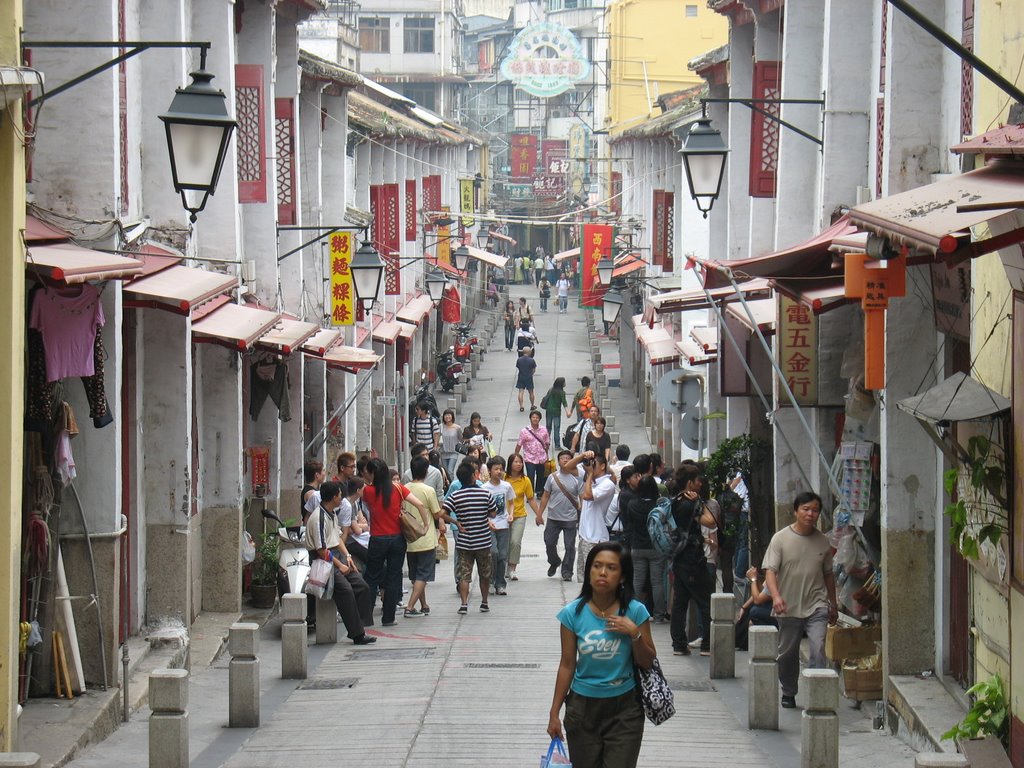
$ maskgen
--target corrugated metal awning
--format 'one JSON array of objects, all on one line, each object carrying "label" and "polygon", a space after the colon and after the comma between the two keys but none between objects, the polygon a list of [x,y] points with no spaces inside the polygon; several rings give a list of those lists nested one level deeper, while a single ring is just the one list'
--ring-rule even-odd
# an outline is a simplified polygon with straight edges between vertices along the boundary
[{"label": "corrugated metal awning", "polygon": [[613,278],[617,278],[645,268],[648,264],[636,254],[631,253],[623,256],[616,260],[612,275]]},{"label": "corrugated metal awning", "polygon": [[339,340],[341,333],[339,330],[331,328],[322,328],[301,345],[302,351],[316,357],[324,357],[327,351]]},{"label": "corrugated metal awning", "polygon": [[775,298],[746,301],[746,305],[753,317],[755,323],[752,323],[743,304],[731,304],[726,307],[725,312],[737,320],[754,334],[756,325],[764,335],[774,333],[777,316],[777,302]]},{"label": "corrugated metal awning", "polygon": [[372,337],[374,341],[390,345],[394,343],[401,329],[401,324],[394,321],[382,321],[372,329]]},{"label": "corrugated metal awning", "polygon": [[81,247],[72,243],[56,243],[48,245],[30,245],[26,259],[26,270],[28,276],[47,281],[75,284],[98,280],[123,279],[142,274],[144,264],[138,260]]},{"label": "corrugated metal awning", "polygon": [[200,269],[178,265],[168,267],[147,276],[136,279],[124,287],[125,306],[139,308],[155,308],[180,314],[189,314],[193,308],[236,286],[238,282],[236,277]]},{"label": "corrugated metal awning", "polygon": [[414,325],[418,325],[431,310],[433,308],[433,304],[429,296],[425,294],[421,294],[408,302],[403,307],[399,308],[396,314],[396,319]]},{"label": "corrugated metal awning", "polygon": [[704,353],[711,354],[716,354],[718,345],[718,329],[705,326],[699,326],[690,329],[690,336],[692,340]]},{"label": "corrugated metal awning", "polygon": [[301,347],[303,343],[315,335],[320,328],[317,324],[286,317],[282,317],[274,326],[258,339],[257,345],[283,355],[288,355]]},{"label": "corrugated metal awning", "polygon": [[467,245],[466,247],[471,257],[488,264],[503,269],[507,261],[506,257],[472,246]]},{"label": "corrugated metal awning", "polygon": [[336,345],[326,352],[324,359],[328,367],[343,370],[353,374],[360,370],[368,370],[374,368],[383,360],[383,356],[378,355],[371,350],[343,345]]},{"label": "corrugated metal awning", "polygon": [[238,351],[248,351],[256,341],[278,322],[280,315],[276,312],[246,307],[233,303],[227,303],[192,324],[193,340],[197,343],[216,343]]},{"label": "corrugated metal awning", "polygon": [[822,314],[856,300],[846,298],[845,293],[844,280],[842,276],[831,276],[817,280],[775,280],[771,282],[776,291],[808,307],[816,314]]},{"label": "corrugated metal awning", "polygon": [[[648,297],[648,301],[659,314],[692,310],[710,307],[703,289],[687,289],[665,292]],[[770,295],[771,289],[769,281],[761,278],[755,278],[738,284],[745,298],[764,298]],[[712,298],[717,303],[738,301],[739,297],[733,287],[731,285],[708,290]]]},{"label": "corrugated metal awning", "polygon": [[560,263],[568,259],[580,256],[580,247],[570,249],[555,254],[552,258],[555,263]]},{"label": "corrugated metal awning", "polygon": [[711,363],[717,359],[717,352],[708,353],[704,351],[700,345],[689,339],[685,339],[675,344],[679,353],[689,365],[702,365]]}]

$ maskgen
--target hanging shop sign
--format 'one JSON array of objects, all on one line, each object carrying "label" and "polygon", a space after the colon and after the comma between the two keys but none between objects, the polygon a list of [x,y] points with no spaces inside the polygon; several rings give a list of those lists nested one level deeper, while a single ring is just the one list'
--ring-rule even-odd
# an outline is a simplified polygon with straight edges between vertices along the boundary
[{"label": "hanging shop sign", "polygon": [[545,174],[537,177],[533,181],[533,190],[535,197],[542,199],[554,199],[563,195],[565,190],[565,177],[556,175]]},{"label": "hanging shop sign", "polygon": [[331,322],[333,326],[343,326],[354,325],[355,320],[353,280],[349,266],[352,255],[352,234],[348,232],[337,232],[330,236],[329,245],[331,298]]},{"label": "hanging shop sign", "polygon": [[[452,245],[451,224],[437,225],[437,261],[451,265],[452,263]],[[442,218],[447,220],[450,210],[450,206],[441,206]]]},{"label": "hanging shop sign", "polygon": [[932,264],[931,269],[933,303],[936,328],[941,332],[964,341],[969,341],[970,325],[970,288],[971,284],[970,267],[970,260],[950,268],[943,264]]},{"label": "hanging shop sign", "polygon": [[592,307],[601,307],[605,291],[598,278],[598,263],[604,258],[611,256],[613,237],[613,228],[608,225],[583,225],[582,265],[582,290],[581,305]]},{"label": "hanging shop sign", "polygon": [[505,192],[509,199],[516,200],[528,200],[533,198],[533,185],[520,183],[511,184],[504,184]]},{"label": "hanging shop sign", "polygon": [[510,177],[517,181],[531,181],[534,176],[536,169],[538,150],[538,137],[530,134],[511,134],[510,139],[510,148],[511,158]]},{"label": "hanging shop sign", "polygon": [[780,367],[798,404],[802,406],[814,406],[818,404],[818,320],[810,308],[783,295],[779,295],[777,344]]},{"label": "hanging shop sign", "polygon": [[543,22],[528,26],[514,38],[509,47],[509,52],[501,64],[500,73],[517,87],[533,96],[544,98],[555,96],[573,88],[575,83],[590,76],[591,64],[580,42],[571,31],[561,25],[550,22]]},{"label": "hanging shop sign", "polygon": [[460,210],[463,215],[461,217],[461,222],[464,227],[471,227],[475,225],[475,220],[472,214],[474,211],[474,180],[469,178],[459,180],[460,194]]},{"label": "hanging shop sign", "polygon": [[569,166],[568,175],[568,190],[575,195],[584,193],[584,181],[588,175],[590,148],[590,131],[586,125],[576,123],[569,128],[568,149]]}]

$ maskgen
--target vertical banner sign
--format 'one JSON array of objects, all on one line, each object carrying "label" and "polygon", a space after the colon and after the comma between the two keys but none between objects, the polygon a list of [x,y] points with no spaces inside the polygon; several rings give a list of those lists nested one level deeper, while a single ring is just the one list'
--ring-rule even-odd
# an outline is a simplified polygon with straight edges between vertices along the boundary
[{"label": "vertical banner sign", "polygon": [[[452,264],[451,249],[451,225],[437,226],[437,261],[447,264]],[[449,211],[449,206],[441,206],[440,208],[445,219]]]},{"label": "vertical banner sign", "polygon": [[[807,306],[780,294],[779,299],[778,321],[779,359],[781,369],[798,403],[803,406],[815,406],[818,402],[818,319]],[[781,398],[780,404],[789,404],[788,398]]]},{"label": "vertical banner sign", "polygon": [[463,227],[471,227],[476,223],[473,215],[466,215],[474,213],[474,179],[459,179],[460,195],[460,210],[462,214],[461,221]]},{"label": "vertical banner sign", "polygon": [[510,166],[510,176],[513,181],[525,181],[532,180],[536,169],[538,148],[538,140],[536,136],[528,134],[512,134],[510,144],[511,159]]},{"label": "vertical banner sign", "polygon": [[336,326],[348,326],[354,324],[354,287],[349,265],[352,255],[352,234],[348,232],[338,232],[331,235],[329,242],[331,301],[331,325]]},{"label": "vertical banner sign", "polygon": [[541,143],[541,151],[543,171],[546,174],[555,174],[564,175],[568,173],[568,141],[564,139],[544,139]]},{"label": "vertical banner sign", "polygon": [[399,263],[400,252],[399,197],[399,185],[395,183],[382,185],[378,206],[380,213],[381,229],[378,237],[381,243],[380,254],[386,265],[385,280],[385,291],[387,295],[400,295],[401,291]]},{"label": "vertical banner sign", "polygon": [[417,219],[416,214],[417,210],[416,199],[416,182],[413,178],[405,181],[405,197],[404,201],[405,213],[405,240],[408,242],[415,242],[417,238]]},{"label": "vertical banner sign", "polygon": [[568,148],[569,166],[568,189],[571,194],[578,195],[583,192],[584,180],[588,173],[589,165],[589,131],[587,126],[579,123],[575,123],[569,128]]},{"label": "vertical banner sign", "polygon": [[652,243],[652,261],[655,266],[664,266],[666,254],[666,193],[662,190],[654,190],[653,194],[651,231]]},{"label": "vertical banner sign", "polygon": [[599,285],[597,266],[601,259],[611,255],[611,249],[613,237],[613,227],[606,225],[589,225],[583,225],[582,258],[582,290],[581,305],[591,307],[601,307],[606,287]]}]

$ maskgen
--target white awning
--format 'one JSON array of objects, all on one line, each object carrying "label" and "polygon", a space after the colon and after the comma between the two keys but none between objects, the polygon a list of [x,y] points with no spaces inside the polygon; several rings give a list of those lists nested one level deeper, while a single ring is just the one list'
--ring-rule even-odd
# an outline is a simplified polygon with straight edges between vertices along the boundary
[{"label": "white awning", "polygon": [[506,257],[472,246],[465,246],[471,257],[488,264],[503,269],[507,261]]}]

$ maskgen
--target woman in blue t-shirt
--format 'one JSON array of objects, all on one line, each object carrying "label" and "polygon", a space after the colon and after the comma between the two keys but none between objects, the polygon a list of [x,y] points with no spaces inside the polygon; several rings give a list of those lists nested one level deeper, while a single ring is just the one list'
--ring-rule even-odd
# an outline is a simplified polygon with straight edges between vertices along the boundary
[{"label": "woman in blue t-shirt", "polygon": [[631,557],[618,542],[603,542],[590,549],[585,566],[586,578],[579,597],[565,606],[558,614],[561,639],[561,655],[547,731],[552,738],[562,738],[561,706],[565,703],[564,727],[572,765],[599,768],[635,768],[640,751],[645,719],[635,689],[634,663],[648,670],[657,656],[650,629],[650,614],[642,603],[633,599],[633,569]]}]

